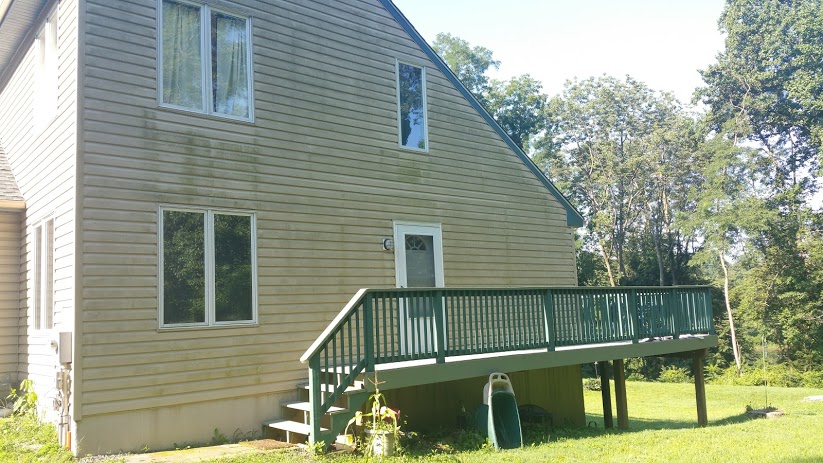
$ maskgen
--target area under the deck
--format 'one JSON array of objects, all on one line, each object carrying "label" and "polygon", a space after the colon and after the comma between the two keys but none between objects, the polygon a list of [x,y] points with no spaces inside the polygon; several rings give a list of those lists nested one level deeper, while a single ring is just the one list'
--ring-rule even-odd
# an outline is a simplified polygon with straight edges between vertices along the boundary
[{"label": "area under the deck", "polygon": [[436,359],[428,359],[380,364],[375,366],[380,378],[382,389],[391,389],[488,375],[494,372],[512,372],[588,363],[599,361],[671,354],[699,350],[715,346],[717,342],[717,335],[685,335],[677,339],[651,340],[634,343],[630,341],[557,347],[555,351],[548,351],[544,349],[520,350],[514,351],[445,357],[445,363],[436,363]]}]

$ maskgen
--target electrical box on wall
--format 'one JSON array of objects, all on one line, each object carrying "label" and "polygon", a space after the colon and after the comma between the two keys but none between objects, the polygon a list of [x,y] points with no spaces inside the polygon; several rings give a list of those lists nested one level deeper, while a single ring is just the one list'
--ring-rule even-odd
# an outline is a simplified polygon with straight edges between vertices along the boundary
[{"label": "electrical box on wall", "polygon": [[59,360],[61,364],[72,364],[72,332],[59,332],[58,350]]}]

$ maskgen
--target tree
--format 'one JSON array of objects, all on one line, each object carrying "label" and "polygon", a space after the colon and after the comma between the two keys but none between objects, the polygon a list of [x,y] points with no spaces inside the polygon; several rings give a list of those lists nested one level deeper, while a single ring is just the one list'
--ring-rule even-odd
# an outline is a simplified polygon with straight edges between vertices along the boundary
[{"label": "tree", "polygon": [[762,148],[758,153],[758,172],[764,185],[778,193],[799,187],[797,193],[810,193],[813,185],[806,173],[819,167],[818,155],[823,139],[823,75],[820,71],[820,64],[823,60],[823,7],[820,0],[728,0],[719,22],[721,31],[727,34],[725,51],[718,56],[717,62],[701,73],[707,85],[695,95],[710,107],[710,115],[715,130],[731,130],[734,138],[745,139],[758,143]]},{"label": "tree", "polygon": [[493,60],[493,51],[481,46],[473,47],[465,40],[447,33],[437,33],[432,47],[455,74],[463,85],[470,91],[483,103],[489,88],[489,79],[485,73],[491,68],[498,69],[501,61]]},{"label": "tree", "polygon": [[731,279],[729,267],[729,257],[733,250],[738,246],[746,230],[754,230],[763,211],[755,197],[747,196],[747,186],[745,182],[749,170],[743,150],[737,147],[732,141],[721,136],[715,136],[705,142],[702,147],[706,155],[700,164],[694,166],[704,180],[693,183],[689,192],[689,197],[695,204],[694,209],[687,214],[681,214],[678,218],[686,233],[699,237],[702,244],[694,256],[693,264],[713,268],[712,262],[719,263],[720,270],[719,279],[722,283],[726,313],[729,326],[733,356],[738,374],[742,373],[742,357],[737,335],[736,320],[731,301]]},{"label": "tree", "polygon": [[720,19],[720,27],[727,35],[725,50],[702,75],[707,85],[696,94],[710,107],[709,117],[714,130],[736,144],[745,143],[756,148],[747,152],[750,167],[746,187],[750,202],[745,211],[766,211],[759,220],[737,223],[743,231],[737,238],[736,248],[746,250],[737,261],[741,277],[738,286],[740,313],[752,327],[781,346],[784,357],[805,368],[823,364],[820,343],[813,337],[823,331],[823,318],[820,314],[820,297],[823,280],[814,269],[814,254],[806,248],[806,243],[818,242],[820,214],[809,207],[808,200],[816,189],[814,172],[819,172],[823,129],[823,77],[819,69],[823,58],[823,6],[819,0],[729,0]]},{"label": "tree", "polygon": [[439,33],[432,45],[434,49],[455,74],[464,86],[476,97],[519,148],[529,152],[529,142],[545,128],[544,108],[549,98],[542,93],[542,84],[528,75],[521,75],[508,80],[490,80],[486,73],[491,68],[498,69],[501,61],[493,60],[493,51],[481,46],[472,46],[467,41],[447,33]]},{"label": "tree", "polygon": [[493,80],[486,97],[486,107],[495,120],[504,130],[519,148],[528,152],[531,140],[545,128],[545,108],[549,98],[542,91],[542,84],[527,74],[515,77],[508,81]]},{"label": "tree", "polygon": [[679,111],[671,96],[655,93],[643,84],[629,77],[622,81],[611,77],[603,76],[579,81],[567,82],[562,95],[551,101],[549,120],[544,127],[550,128],[538,145],[544,150],[536,156],[566,194],[572,198],[587,219],[586,242],[599,251],[611,286],[619,285],[626,274],[626,245],[630,236],[641,231],[646,207],[652,138]]}]

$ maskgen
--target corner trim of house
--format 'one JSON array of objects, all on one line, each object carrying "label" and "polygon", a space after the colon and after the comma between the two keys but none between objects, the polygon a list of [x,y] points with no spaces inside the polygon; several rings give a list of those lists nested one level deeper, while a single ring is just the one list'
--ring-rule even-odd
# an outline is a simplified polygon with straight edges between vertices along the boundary
[{"label": "corner trim of house", "polygon": [[384,7],[445,76],[498,134],[509,147],[548,190],[555,199],[565,208],[567,225],[574,227],[583,227],[584,219],[577,209],[566,199],[546,176],[523,151],[519,148],[502,128],[463,84],[459,80],[447,65],[432,48],[391,0],[379,0]]}]

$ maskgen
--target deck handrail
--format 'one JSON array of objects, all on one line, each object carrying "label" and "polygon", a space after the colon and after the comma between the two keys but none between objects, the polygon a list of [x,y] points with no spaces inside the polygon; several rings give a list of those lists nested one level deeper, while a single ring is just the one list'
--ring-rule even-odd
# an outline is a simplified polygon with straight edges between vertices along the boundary
[{"label": "deck handrail", "polygon": [[311,357],[319,351],[334,333],[335,331],[355,309],[361,303],[364,296],[369,288],[361,288],[350,300],[346,305],[330,323],[327,327],[301,357],[299,362],[304,363],[308,362]]},{"label": "deck handrail", "polygon": [[711,286],[688,286],[588,287],[568,286],[501,288],[409,288],[360,289],[301,357],[301,362],[308,363],[312,432],[310,442],[321,440],[319,419],[344,393],[362,373],[374,372],[375,365],[421,359],[433,359],[438,363],[445,362],[446,357],[532,349],[555,350],[556,346],[569,346],[623,341],[636,343],[645,338],[671,337],[675,339],[684,334],[714,334],[711,303]]}]

